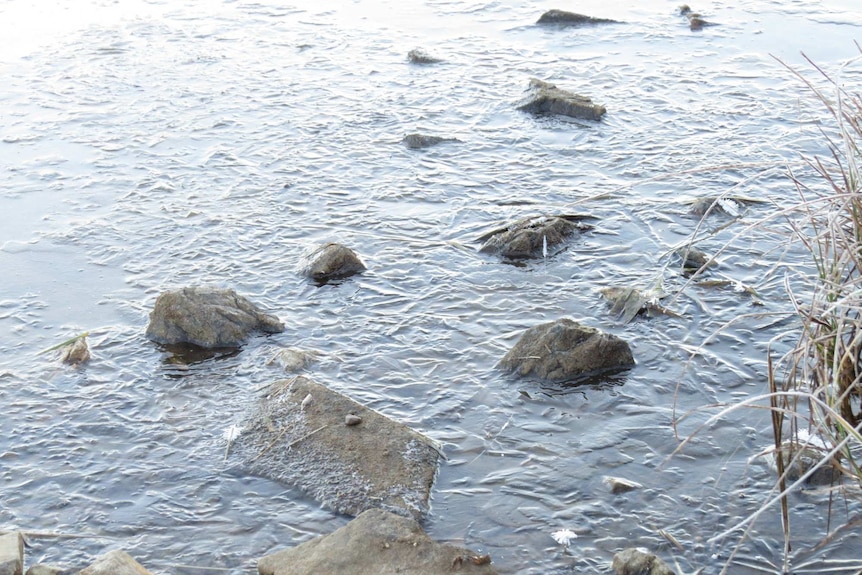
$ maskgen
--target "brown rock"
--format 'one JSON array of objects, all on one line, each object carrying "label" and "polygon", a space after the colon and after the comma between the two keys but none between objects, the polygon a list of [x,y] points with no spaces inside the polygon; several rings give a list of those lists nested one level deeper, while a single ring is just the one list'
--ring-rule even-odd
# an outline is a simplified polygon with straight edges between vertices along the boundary
[{"label": "brown rock", "polygon": [[255,331],[276,333],[284,330],[284,326],[276,317],[266,314],[251,302],[231,289],[190,287],[162,293],[157,299],[146,332],[148,338],[160,344],[190,343],[204,348],[233,347],[241,345]]},{"label": "brown rock", "polygon": [[315,249],[305,257],[302,266],[302,274],[320,284],[324,284],[334,280],[343,279],[366,270],[365,266],[354,251],[340,244],[334,243],[328,243]]},{"label": "brown rock", "polygon": [[558,114],[588,120],[599,121],[606,112],[606,108],[593,102],[591,98],[560,89],[554,85],[532,77],[529,86],[530,94],[517,105],[517,109],[526,112],[536,114]]},{"label": "brown rock", "polygon": [[526,330],[517,343],[501,360],[500,367],[509,372],[513,372],[522,377],[532,377],[551,382],[562,382],[571,381],[581,375],[607,370],[625,368],[635,364],[628,344],[620,338],[580,324],[568,318],[564,318],[553,322],[544,323]]},{"label": "brown rock", "polygon": [[537,23],[541,25],[549,25],[547,24],[568,26],[575,25],[591,25],[609,23],[617,23],[617,21],[611,19],[597,18],[584,15],[556,9],[552,9],[542,14]]},{"label": "brown rock", "polygon": [[[415,431],[305,377],[298,377],[269,385],[259,408],[243,425],[244,431],[235,441],[232,452],[243,457],[242,466],[251,473],[298,487],[315,499],[336,512],[355,516],[369,508],[379,508],[420,519],[427,511],[431,488],[436,473],[439,454],[431,440]],[[361,419],[361,425],[350,425],[350,416]]]},{"label": "brown rock", "polygon": [[615,570],[617,575],[676,575],[663,561],[651,553],[640,550],[636,548],[629,548],[615,554],[611,567]]},{"label": "brown rock", "polygon": [[416,521],[377,509],[372,509],[364,512],[345,526],[328,535],[316,538],[294,547],[265,556],[258,561],[259,575],[306,575],[311,574],[344,575],[432,575],[470,574],[493,575],[498,572],[492,567],[490,557],[464,548],[435,542],[427,536]]},{"label": "brown rock", "polygon": [[127,553],[121,550],[113,550],[99,557],[93,564],[79,572],[79,575],[153,575],[146,569],[136,561]]}]

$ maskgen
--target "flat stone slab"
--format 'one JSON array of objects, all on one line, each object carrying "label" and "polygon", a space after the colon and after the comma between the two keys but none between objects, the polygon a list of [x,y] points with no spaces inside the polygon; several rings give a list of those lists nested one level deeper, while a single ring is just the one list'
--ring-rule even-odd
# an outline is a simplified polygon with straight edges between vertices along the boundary
[{"label": "flat stone slab", "polygon": [[151,313],[146,335],[150,340],[163,344],[176,344],[189,343],[205,348],[236,347],[244,343],[253,332],[276,333],[284,330],[284,325],[274,316],[267,314],[246,298],[229,289],[202,287],[188,287],[160,294]]},{"label": "flat stone slab", "polygon": [[243,467],[253,474],[297,487],[333,511],[354,516],[368,509],[378,508],[419,519],[427,512],[430,492],[437,469],[439,454],[432,440],[417,432],[307,378],[300,376],[277,382],[267,387],[260,405],[245,424],[231,451],[243,457]]},{"label": "flat stone slab", "polygon": [[345,526],[328,535],[316,538],[294,547],[265,556],[258,561],[259,575],[306,575],[311,573],[333,575],[432,575],[475,574],[492,575],[498,572],[491,566],[491,558],[460,547],[435,542],[427,536],[416,521],[377,509],[372,509],[364,512]]},{"label": "flat stone slab", "polygon": [[564,90],[558,88],[554,85],[532,77],[529,84],[529,95],[516,105],[518,110],[534,114],[556,114],[588,120],[599,121],[606,112],[606,107],[596,104],[588,97]]},{"label": "flat stone slab", "polygon": [[628,344],[618,337],[578,323],[568,318],[538,325],[526,330],[517,343],[500,361],[500,367],[509,372],[513,372],[522,377],[533,377],[550,382],[568,382],[580,376],[607,370],[621,369],[634,365],[634,360]]}]

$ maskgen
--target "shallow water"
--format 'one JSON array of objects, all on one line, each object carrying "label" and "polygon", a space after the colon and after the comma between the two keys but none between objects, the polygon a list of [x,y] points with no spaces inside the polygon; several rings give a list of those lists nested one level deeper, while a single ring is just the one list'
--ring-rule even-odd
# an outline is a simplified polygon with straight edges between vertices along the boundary
[{"label": "shallow water", "polygon": [[[1,1],[0,219],[0,403],[0,527],[85,534],[93,538],[35,541],[27,560],[83,563],[110,548],[122,547],[155,572],[196,572],[186,564],[252,574],[258,556],[338,528],[348,522],[287,487],[242,474],[225,452],[224,429],[241,423],[258,387],[284,375],[270,359],[281,346],[321,351],[310,376],[444,443],[448,460],[441,465],[425,527],[432,536],[490,553],[501,573],[604,573],[614,552],[629,544],[648,547],[685,572],[719,573],[740,539],[708,540],[759,507],[774,477],[756,453],[770,443],[769,418],[761,411],[735,412],[702,432],[677,456],[673,418],[694,409],[764,393],[767,343],[792,327],[782,273],[766,274],[780,259],[790,271],[807,269],[803,255],[774,241],[784,224],[765,223],[722,252],[710,279],[729,278],[757,288],[763,307],[741,292],[688,286],[671,306],[686,318],[660,317],[620,326],[596,291],[610,285],[684,287],[668,254],[698,228],[685,201],[729,192],[784,204],[797,196],[785,174],[788,163],[804,175],[798,155],[826,153],[815,121],[825,116],[778,58],[807,71],[800,50],[829,71],[856,55],[862,14],[852,1],[710,2],[692,6],[719,25],[692,34],[672,2],[583,2],[576,10],[626,23],[592,28],[546,29],[531,25],[548,6],[536,2],[470,1],[312,3],[214,2],[104,4],[99,2],[28,4]],[[142,336],[157,293],[193,283],[232,287],[285,320],[285,333],[251,340],[240,353],[180,365]],[[628,339],[638,366],[596,385],[568,388],[514,380],[493,367],[526,327],[566,315]],[[476,237],[508,220],[553,212],[594,214],[599,225],[545,260],[517,268],[477,253]],[[852,500],[825,523],[825,493],[809,490],[792,501],[796,573],[821,572],[826,564],[855,573],[860,540],[853,530],[812,551],[824,534],[860,512]],[[513,109],[532,76],[592,97],[610,111],[601,123],[530,117]],[[303,252],[324,240],[356,247],[370,270],[346,282],[317,288],[295,274]],[[731,563],[732,573],[777,572],[782,549],[778,509],[764,515]],[[733,226],[720,216],[705,223],[699,248],[714,254],[733,236],[775,209],[756,203]],[[94,359],[80,370],[60,366],[55,355],[37,352],[88,330]],[[399,140],[413,131],[461,139],[462,143],[408,151]],[[644,484],[644,489],[612,497],[602,478],[619,475]],[[409,65],[405,54],[418,45],[446,61],[434,66]],[[713,411],[697,411],[681,423],[680,435],[692,433]],[[561,527],[580,535],[565,552],[549,535]],[[842,83],[859,86],[859,65],[844,68]],[[673,547],[658,530],[672,534],[682,548]]]}]

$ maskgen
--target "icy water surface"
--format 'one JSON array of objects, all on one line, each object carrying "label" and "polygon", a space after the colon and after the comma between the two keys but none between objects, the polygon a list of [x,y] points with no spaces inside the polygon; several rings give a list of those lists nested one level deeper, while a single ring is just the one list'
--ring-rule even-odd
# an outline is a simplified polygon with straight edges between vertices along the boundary
[{"label": "icy water surface", "polygon": [[[776,209],[770,202],[740,208],[742,218],[712,217],[699,228],[687,201],[727,193],[779,203],[795,201],[786,165],[802,170],[798,155],[826,152],[815,121],[824,116],[791,73],[771,56],[810,72],[799,51],[836,73],[862,37],[862,10],[850,1],[706,2],[692,6],[718,25],[691,33],[673,1],[544,3],[507,1],[338,2],[32,3],[0,1],[0,406],[0,527],[88,535],[83,539],[35,540],[27,560],[82,564],[108,549],[121,546],[154,572],[198,572],[189,565],[254,574],[256,558],[348,523],[286,486],[243,475],[225,452],[224,430],[241,423],[259,387],[285,375],[270,358],[281,347],[294,346],[322,353],[310,376],[442,442],[445,452],[425,527],[433,537],[490,553],[500,573],[605,573],[615,551],[632,544],[651,548],[682,572],[719,573],[740,537],[709,541],[766,501],[774,476],[757,454],[771,439],[766,413],[739,411],[699,434],[678,456],[673,414],[764,393],[766,345],[792,325],[781,273],[767,274],[779,260],[804,271],[804,256],[775,242],[781,222],[759,227],[722,252],[709,276],[755,287],[762,306],[744,291],[688,285],[670,306],[684,318],[660,317],[623,325],[609,317],[597,289],[617,285],[647,288],[660,279],[670,292],[686,285],[669,254],[696,232],[700,249],[713,254],[742,229]],[[278,315],[288,326],[283,334],[256,338],[238,352],[191,364],[178,363],[143,337],[148,313],[161,290],[199,284],[231,287]],[[581,387],[548,386],[503,376],[494,365],[527,326],[569,316],[629,340],[638,365],[628,373]],[[840,502],[827,526],[824,491],[811,490],[792,498],[795,573],[857,572],[862,542],[854,530],[820,545],[823,534],[857,516],[858,504]],[[541,261],[517,268],[478,253],[475,238],[506,221],[540,213],[587,213],[598,217],[596,228]],[[533,76],[591,97],[609,110],[601,123],[524,115],[513,108]],[[341,284],[317,288],[295,274],[303,252],[325,240],[357,248],[370,270]],[[778,509],[764,515],[731,563],[731,573],[775,573],[782,557]],[[540,13],[554,6],[623,21],[616,25],[564,29],[533,26]],[[88,330],[94,359],[72,370],[41,350]],[[405,133],[418,132],[462,140],[425,150],[408,150],[399,143]],[[644,488],[614,497],[602,479],[610,474],[638,481]],[[432,66],[410,65],[405,55],[418,46],[445,61]],[[565,527],[580,535],[566,551],[549,534]],[[701,411],[684,420],[678,432],[688,435],[713,412]],[[851,89],[859,85],[859,65],[845,68],[840,80]]]}]

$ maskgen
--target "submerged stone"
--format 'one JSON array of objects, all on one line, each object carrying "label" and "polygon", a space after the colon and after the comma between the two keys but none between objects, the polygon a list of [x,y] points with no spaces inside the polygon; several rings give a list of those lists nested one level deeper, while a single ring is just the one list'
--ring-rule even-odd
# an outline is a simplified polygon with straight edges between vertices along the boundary
[{"label": "submerged stone", "polygon": [[684,272],[691,273],[703,268],[711,267],[715,264],[715,260],[699,249],[692,246],[685,246],[676,250],[675,254],[681,261],[681,265]]},{"label": "submerged stone", "polygon": [[145,334],[150,340],[163,344],[173,344],[190,343],[204,348],[235,347],[243,344],[253,332],[276,333],[283,331],[285,327],[276,317],[265,313],[249,300],[230,289],[199,287],[190,287],[162,293],[157,299]]},{"label": "submerged stone", "polygon": [[630,287],[606,287],[599,290],[601,294],[611,305],[610,314],[625,323],[629,323],[639,314],[645,312],[649,314],[661,314],[679,318],[681,315],[659,304],[660,300],[667,296],[659,290],[653,289],[643,291]]},{"label": "submerged stone", "polygon": [[508,372],[513,372],[522,377],[532,377],[551,382],[568,382],[580,376],[596,372],[630,367],[635,364],[629,345],[618,337],[578,323],[568,318],[564,318],[556,321],[544,323],[526,330],[517,343],[500,361],[500,367]]},{"label": "submerged stone", "polygon": [[591,25],[609,23],[617,23],[617,21],[611,19],[597,18],[557,9],[554,9],[544,12],[536,23],[540,25],[547,25],[549,24],[569,26],[574,25]]},{"label": "submerged stone", "polygon": [[558,114],[588,120],[599,121],[606,112],[606,108],[593,102],[591,98],[560,89],[554,85],[532,77],[529,86],[530,94],[516,105],[518,110],[534,114]]},{"label": "submerged stone", "polygon": [[669,568],[665,562],[653,554],[637,548],[628,548],[615,554],[613,559],[612,566],[617,575],[675,575],[674,571]]},{"label": "submerged stone", "polygon": [[416,48],[409,51],[407,56],[409,61],[414,64],[432,64],[442,62],[441,59],[431,56],[423,48]]},{"label": "submerged stone", "polygon": [[244,430],[235,442],[233,452],[243,456],[243,467],[251,473],[297,487],[333,511],[355,516],[368,509],[378,508],[419,519],[428,509],[430,491],[437,468],[439,454],[431,440],[415,431],[309,379],[300,376],[293,379],[277,382],[268,387],[258,409],[243,426]]},{"label": "submerged stone", "polygon": [[346,278],[365,271],[366,267],[354,251],[340,244],[334,243],[328,243],[315,249],[305,257],[301,269],[301,273],[321,285],[333,281]]},{"label": "submerged stone", "polygon": [[565,239],[576,232],[590,230],[591,226],[582,222],[592,216],[580,215],[563,215],[559,216],[543,216],[524,218],[504,227],[493,230],[479,237],[477,241],[484,242],[479,252],[498,255],[504,258],[513,259],[520,259],[540,257],[548,250],[552,250],[562,243]]},{"label": "submerged stone", "polygon": [[259,575],[305,575],[309,574],[350,575],[449,575],[453,573],[484,575],[494,575],[498,572],[491,566],[491,558],[461,547],[435,542],[425,533],[416,521],[377,509],[371,509],[364,512],[343,527],[327,535],[318,537],[296,546],[262,557],[258,562]]},{"label": "submerged stone", "polygon": [[451,142],[459,142],[459,140],[454,138],[445,138],[436,136],[424,135],[417,133],[412,133],[404,136],[401,143],[409,149],[421,149],[431,147],[442,143]]}]

